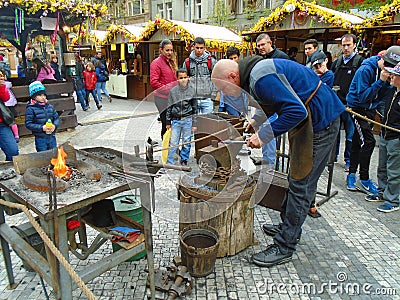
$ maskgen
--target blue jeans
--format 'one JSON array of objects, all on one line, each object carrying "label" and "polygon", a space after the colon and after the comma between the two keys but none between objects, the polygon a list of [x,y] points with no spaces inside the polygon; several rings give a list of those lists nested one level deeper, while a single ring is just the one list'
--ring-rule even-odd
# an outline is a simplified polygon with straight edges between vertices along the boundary
[{"label": "blue jeans", "polygon": [[97,105],[99,105],[99,101],[96,94],[95,90],[86,90],[86,94],[85,101],[88,106],[89,101],[88,103],[89,94],[90,95],[91,93],[93,97],[96,104]]},{"label": "blue jeans", "polygon": [[398,138],[391,140],[386,140],[381,135],[380,139],[379,150],[379,160],[377,172],[378,182],[378,192],[380,197],[393,206],[399,206],[400,184],[400,141]]},{"label": "blue jeans", "polygon": [[311,172],[305,178],[300,180],[292,179],[289,172],[289,187],[283,204],[283,208],[281,213],[282,225],[282,230],[274,236],[274,242],[283,254],[293,253],[296,249],[297,239],[301,233],[301,228],[304,222],[317,189],[317,183],[329,159],[339,129],[340,123],[338,118],[327,128],[313,134],[313,164]]},{"label": "blue jeans", "polygon": [[97,82],[96,85],[96,91],[98,96],[99,102],[102,98],[101,93],[101,89],[108,98],[110,96],[109,93],[106,88],[106,82]]},{"label": "blue jeans", "polygon": [[[172,120],[171,124],[171,128],[172,132],[169,147],[178,145],[182,136],[182,143],[185,143],[191,141],[192,135],[192,118],[188,116],[188,118],[180,120]],[[186,162],[188,161],[190,154],[191,144],[182,146],[180,153],[181,162],[185,161]],[[174,164],[174,155],[177,149],[178,148],[171,148],[168,152],[167,164]]]},{"label": "blue jeans", "polygon": [[[276,138],[274,138],[274,139],[267,143],[262,145],[262,151],[263,157],[262,155],[262,160],[268,162],[268,165],[273,168],[275,167],[276,155]],[[270,124],[278,118],[278,116],[275,112],[271,117],[269,117],[267,121],[263,123],[262,127],[266,127],[270,126]]]},{"label": "blue jeans", "polygon": [[17,144],[11,129],[10,127],[2,122],[0,122],[0,147],[6,156],[6,161],[12,161],[12,157],[15,156],[19,155],[18,145]]},{"label": "blue jeans", "polygon": [[[351,114],[346,111],[340,115],[341,124],[342,123],[343,123],[346,137],[346,140],[344,154],[344,160],[346,164],[350,164],[350,156],[352,144],[352,139],[354,132],[354,124],[351,118]],[[336,158],[337,158],[339,154],[340,144],[340,139],[341,139],[340,135],[340,131],[339,131],[336,148]]]},{"label": "blue jeans", "polygon": [[48,137],[35,137],[35,141],[36,151],[39,152],[53,149],[57,147],[56,136],[53,134]]},{"label": "blue jeans", "polygon": [[208,114],[213,112],[213,101],[210,99],[212,98],[204,98],[206,99],[197,100],[197,114]]},{"label": "blue jeans", "polygon": [[87,109],[86,108],[85,98],[86,96],[86,92],[83,88],[82,90],[76,90],[76,94],[79,101],[83,110]]}]

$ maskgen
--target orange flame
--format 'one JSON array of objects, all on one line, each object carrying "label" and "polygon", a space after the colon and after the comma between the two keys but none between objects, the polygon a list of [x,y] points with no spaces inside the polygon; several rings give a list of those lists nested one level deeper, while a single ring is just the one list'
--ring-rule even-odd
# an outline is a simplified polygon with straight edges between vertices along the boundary
[{"label": "orange flame", "polygon": [[65,158],[67,157],[67,155],[64,151],[63,147],[61,145],[58,149],[58,153],[57,158],[52,158],[50,163],[54,166],[53,170],[55,175],[59,178],[63,178],[64,177],[68,179],[70,178],[72,173],[72,169],[71,168],[67,166]]}]

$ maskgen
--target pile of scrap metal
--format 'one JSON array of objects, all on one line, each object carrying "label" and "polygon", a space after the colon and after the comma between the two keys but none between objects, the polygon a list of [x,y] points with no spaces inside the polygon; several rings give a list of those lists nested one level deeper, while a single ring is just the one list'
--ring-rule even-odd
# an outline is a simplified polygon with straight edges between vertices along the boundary
[{"label": "pile of scrap metal", "polygon": [[175,257],[172,264],[165,268],[161,267],[155,271],[155,278],[154,278],[156,290],[167,294],[166,297],[156,297],[156,299],[164,299],[171,300],[187,295],[191,294],[193,286],[192,278],[186,266],[181,266],[181,257]]}]

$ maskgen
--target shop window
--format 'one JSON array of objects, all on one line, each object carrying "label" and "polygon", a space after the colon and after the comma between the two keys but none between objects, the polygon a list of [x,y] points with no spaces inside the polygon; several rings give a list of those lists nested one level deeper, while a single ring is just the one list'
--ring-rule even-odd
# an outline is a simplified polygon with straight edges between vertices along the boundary
[{"label": "shop window", "polygon": [[202,13],[201,0],[195,0],[195,18],[197,19],[201,19],[202,17]]},{"label": "shop window", "polygon": [[164,5],[162,4],[157,4],[157,12],[160,18],[164,19]]},{"label": "shop window", "polygon": [[172,2],[167,2],[166,5],[166,18],[170,20],[172,19]]},{"label": "shop window", "polygon": [[263,0],[263,8],[267,9],[271,9],[272,3],[271,5],[271,0]]},{"label": "shop window", "polygon": [[188,15],[189,17],[188,8],[188,0],[184,0],[184,19],[185,21],[189,21]]},{"label": "shop window", "polygon": [[144,12],[144,0],[133,0],[128,3],[129,15],[134,16],[132,15],[143,14]]},{"label": "shop window", "polygon": [[247,0],[238,0],[236,4],[237,5],[236,8],[236,14],[242,14],[243,12],[243,8],[245,7],[244,2],[245,1]]}]

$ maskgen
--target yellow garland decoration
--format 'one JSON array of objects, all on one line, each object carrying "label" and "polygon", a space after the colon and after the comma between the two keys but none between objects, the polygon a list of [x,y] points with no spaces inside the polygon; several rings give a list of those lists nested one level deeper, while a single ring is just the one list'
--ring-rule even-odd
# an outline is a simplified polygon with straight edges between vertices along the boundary
[{"label": "yellow garland decoration", "polygon": [[12,45],[8,40],[0,38],[0,47],[11,47]]},{"label": "yellow garland decoration", "polygon": [[289,7],[294,7],[299,10],[317,18],[317,22],[325,22],[345,29],[350,30],[355,29],[355,25],[349,21],[342,17],[323,10],[316,6],[315,2],[311,3],[299,0],[287,0],[281,7],[277,7],[268,17],[261,17],[259,21],[249,30],[252,32],[257,32],[266,31],[267,28],[281,21],[287,17],[291,12],[286,9]]},{"label": "yellow garland decoration", "polygon": [[26,14],[32,15],[36,13],[41,10],[53,12],[67,10],[70,14],[81,15],[96,18],[98,18],[106,15],[107,11],[107,7],[103,4],[92,4],[85,2],[78,2],[71,0],[7,0],[9,1],[0,0],[0,8],[17,6],[25,10]]},{"label": "yellow garland decoration", "polygon": [[103,44],[111,43],[115,38],[117,34],[121,34],[122,35],[129,40],[128,41],[128,42],[133,43],[139,41],[139,38],[129,32],[124,26],[116,24],[111,24],[107,29],[107,33],[105,38],[102,43]]},{"label": "yellow garland decoration", "polygon": [[[155,31],[159,28],[164,30],[168,35],[172,32],[180,36],[180,40],[185,42],[186,46],[187,45],[194,41],[195,37],[186,29],[182,26],[174,23],[168,20],[156,17],[154,21],[151,20],[147,22],[145,27],[139,39],[140,40],[148,40]],[[212,39],[205,39],[206,47],[210,50],[214,49],[221,52],[225,52],[229,46],[233,46],[237,47],[241,52],[245,51],[248,47],[247,43],[243,42],[242,43],[226,42],[222,42],[218,40]]]},{"label": "yellow garland decoration", "polygon": [[362,24],[358,27],[362,27],[369,28],[375,26],[382,25],[386,22],[391,20],[392,17],[400,12],[400,0],[394,0],[394,1],[381,7],[380,8],[380,12],[376,15],[370,18],[364,20]]}]

